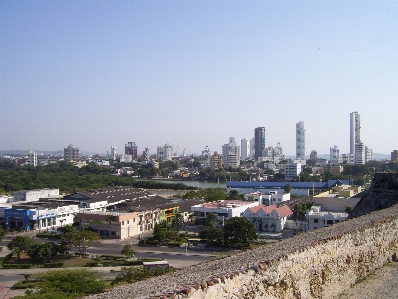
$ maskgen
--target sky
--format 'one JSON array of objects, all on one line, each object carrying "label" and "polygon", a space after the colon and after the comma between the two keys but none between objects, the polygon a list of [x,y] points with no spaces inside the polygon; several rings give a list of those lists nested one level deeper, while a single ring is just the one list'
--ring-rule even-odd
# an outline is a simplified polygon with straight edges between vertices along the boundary
[{"label": "sky", "polygon": [[279,141],[285,155],[295,155],[295,127],[297,122],[304,121],[306,132],[306,157],[314,149],[320,154],[328,154],[330,147],[337,145],[341,154],[349,152],[350,113],[357,110],[361,118],[361,140],[376,153],[388,154],[398,146],[398,1],[112,1],[16,1],[2,0],[0,4],[0,150],[62,150],[71,143],[83,152],[105,153],[114,145],[122,153],[126,142],[136,142],[139,154],[146,147],[154,154],[157,147],[169,143],[180,154],[200,154],[207,145],[211,151],[220,151],[232,136],[239,143],[242,138],[253,139],[255,127],[266,127],[266,146],[276,146]]}]

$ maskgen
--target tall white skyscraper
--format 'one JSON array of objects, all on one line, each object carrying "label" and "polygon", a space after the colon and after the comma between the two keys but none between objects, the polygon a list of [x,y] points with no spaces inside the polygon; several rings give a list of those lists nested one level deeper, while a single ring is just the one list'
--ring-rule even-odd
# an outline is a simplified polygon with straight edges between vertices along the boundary
[{"label": "tall white skyscraper", "polygon": [[305,136],[304,121],[299,121],[301,122],[296,123],[296,159],[305,159]]},{"label": "tall white skyscraper", "polygon": [[350,114],[350,154],[355,155],[355,148],[356,144],[361,143],[360,132],[360,114],[359,116],[358,112],[353,112],[351,113]]},{"label": "tall white skyscraper", "polygon": [[116,161],[117,156],[116,147],[112,146],[111,145],[110,159],[114,161],[115,159]]},{"label": "tall white skyscraper", "polygon": [[241,141],[241,160],[247,160],[250,156],[250,143],[248,139],[244,138]]}]

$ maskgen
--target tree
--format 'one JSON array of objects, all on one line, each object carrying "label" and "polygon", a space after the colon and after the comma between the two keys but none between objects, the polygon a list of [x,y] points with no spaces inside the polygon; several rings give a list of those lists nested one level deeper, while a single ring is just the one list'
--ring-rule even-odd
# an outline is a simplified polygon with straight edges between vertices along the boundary
[{"label": "tree", "polygon": [[241,194],[236,190],[231,190],[229,193],[227,198],[231,200],[241,200],[243,198],[243,194]]},{"label": "tree", "polygon": [[125,256],[129,259],[133,257],[134,257],[134,256],[136,252],[135,249],[134,251],[131,245],[125,245],[121,252],[121,254],[127,255]]},{"label": "tree", "polygon": [[225,240],[227,244],[236,245],[240,245],[249,246],[251,242],[257,239],[257,234],[254,226],[252,222],[251,222],[245,218],[241,217],[233,217],[225,222],[224,230],[224,234]]},{"label": "tree", "polygon": [[58,251],[58,246],[55,244],[51,242],[46,242],[48,243],[37,243],[33,245],[28,249],[27,253],[29,257],[39,259],[44,262],[48,261],[52,258],[57,255]]},{"label": "tree", "polygon": [[290,184],[286,184],[284,187],[284,193],[288,194],[289,193],[291,192],[292,188]]},{"label": "tree", "polygon": [[172,220],[171,229],[175,231],[178,235],[181,226],[184,222],[184,218],[182,214],[180,213],[176,213],[178,214],[175,214]]},{"label": "tree", "polygon": [[221,229],[216,226],[217,218],[217,216],[213,213],[207,213],[204,225],[205,225],[205,229],[200,232],[199,235],[200,237],[208,240],[211,242],[221,239],[222,231]]},{"label": "tree", "polygon": [[167,235],[167,229],[168,231],[167,223],[164,221],[155,224],[153,232],[153,238],[158,241],[158,244],[166,239]]},{"label": "tree", "polygon": [[8,233],[8,230],[3,228],[0,226],[0,242],[4,236]]},{"label": "tree", "polygon": [[34,240],[26,236],[17,236],[17,237],[10,241],[7,246],[8,249],[16,253],[17,255],[18,260],[20,260],[21,253],[25,251],[27,251],[37,242]]},{"label": "tree", "polygon": [[99,240],[100,238],[97,234],[91,231],[85,230],[81,231],[74,229],[69,231],[62,234],[61,238],[68,246],[73,247],[77,250],[78,254],[81,256],[84,251],[91,246],[95,242]]}]

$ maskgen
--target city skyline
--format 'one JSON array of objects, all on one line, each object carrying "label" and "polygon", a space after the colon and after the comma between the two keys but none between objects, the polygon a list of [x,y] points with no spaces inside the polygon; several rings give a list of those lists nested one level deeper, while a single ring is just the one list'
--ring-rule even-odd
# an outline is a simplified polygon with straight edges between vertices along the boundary
[{"label": "city skyline", "polygon": [[207,145],[212,152],[219,151],[229,137],[252,139],[254,127],[264,127],[266,131],[266,148],[280,143],[285,155],[294,156],[296,152],[296,123],[304,120],[306,157],[313,150],[325,155],[336,144],[341,154],[350,152],[350,113],[357,110],[361,117],[361,139],[376,153],[388,154],[398,148],[394,137],[398,123],[394,113],[397,109],[398,82],[398,2],[354,1],[280,1],[233,1],[125,1],[6,1],[0,3],[0,152],[8,150],[61,150],[71,143],[84,152],[106,153],[114,145],[121,154],[127,142],[136,142],[139,154],[147,147],[152,154],[158,147],[168,143],[180,152],[200,154]]}]

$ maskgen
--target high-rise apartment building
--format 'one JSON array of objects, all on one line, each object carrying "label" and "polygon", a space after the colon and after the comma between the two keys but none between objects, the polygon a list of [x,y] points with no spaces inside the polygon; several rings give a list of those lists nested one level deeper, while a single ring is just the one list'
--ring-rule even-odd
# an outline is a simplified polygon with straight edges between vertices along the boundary
[{"label": "high-rise apartment building", "polygon": [[256,127],[254,131],[254,158],[257,163],[259,157],[263,157],[264,156],[265,146],[266,137],[265,132],[265,127]]},{"label": "high-rise apartment building", "polygon": [[138,148],[135,142],[127,142],[129,143],[125,145],[125,155],[129,155],[133,158],[131,159],[136,159],[138,158],[137,149]]},{"label": "high-rise apartment building", "polygon": [[29,150],[27,154],[27,158],[25,164],[31,166],[36,167],[37,165],[37,153],[35,152],[31,149],[32,150]]},{"label": "high-rise apartment building", "polygon": [[240,159],[244,161],[250,158],[250,143],[248,139],[244,138],[241,141],[241,155]]},{"label": "high-rise apartment building", "polygon": [[71,144],[66,148],[64,148],[64,160],[68,162],[71,161],[76,161],[80,160],[80,152],[78,147],[74,147],[73,144]]},{"label": "high-rise apartment building", "polygon": [[393,150],[391,153],[391,162],[398,162],[398,150]]},{"label": "high-rise apartment building", "polygon": [[305,158],[305,136],[304,121],[299,121],[301,122],[296,123],[296,159],[300,159],[304,160]]},{"label": "high-rise apartment building", "polygon": [[313,150],[312,150],[310,154],[310,159],[313,160],[317,160],[318,156],[317,158],[317,151]]},{"label": "high-rise apartment building", "polygon": [[234,136],[229,138],[229,143],[223,145],[222,148],[222,160],[224,168],[232,167],[237,169],[240,165],[240,146],[238,146],[237,147]]},{"label": "high-rise apartment building", "polygon": [[363,143],[361,142],[359,142],[355,144],[355,151],[354,160],[354,164],[358,165],[365,164],[366,160],[366,156],[365,147]]},{"label": "high-rise apartment building", "polygon": [[357,143],[361,143],[360,132],[360,114],[359,116],[358,112],[353,112],[351,113],[350,114],[350,154],[355,155],[355,147]]},{"label": "high-rise apartment building", "polygon": [[222,155],[218,154],[218,153],[216,150],[211,157],[210,155],[210,168],[213,169],[222,169]]},{"label": "high-rise apartment building", "polygon": [[250,141],[250,160],[254,160],[255,152],[255,138],[253,137]]},{"label": "high-rise apartment building", "polygon": [[337,146],[335,144],[333,148],[331,146],[330,151],[330,162],[333,163],[337,164],[341,162],[340,157],[339,150]]},{"label": "high-rise apartment building", "polygon": [[116,161],[117,156],[116,147],[112,146],[111,145],[110,159],[114,161],[115,159]]},{"label": "high-rise apartment building", "polygon": [[172,160],[173,154],[173,146],[172,146],[168,144],[163,145],[165,146],[161,146],[157,147],[157,160],[160,161],[165,161]]},{"label": "high-rise apartment building", "polygon": [[369,161],[373,160],[373,150],[367,146],[365,146],[365,163],[369,162]]}]

